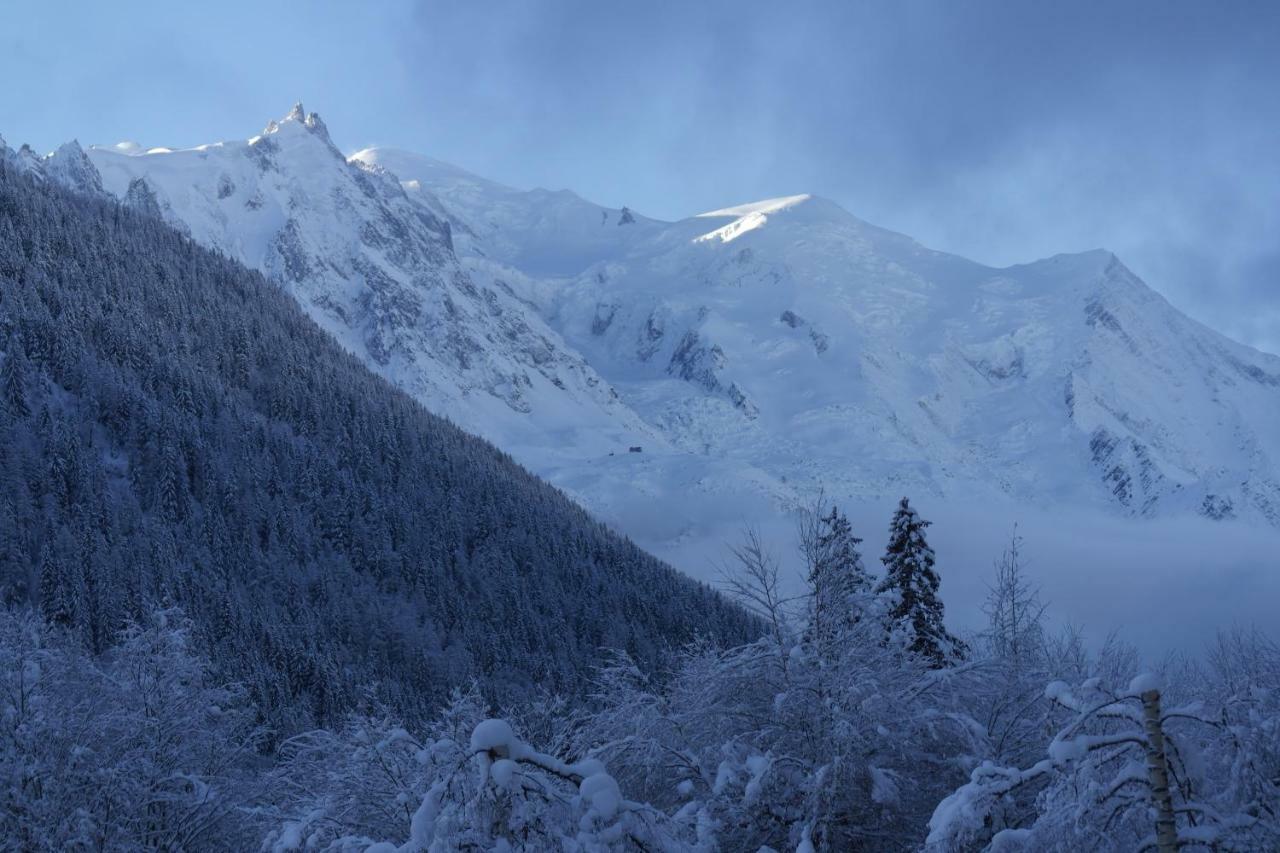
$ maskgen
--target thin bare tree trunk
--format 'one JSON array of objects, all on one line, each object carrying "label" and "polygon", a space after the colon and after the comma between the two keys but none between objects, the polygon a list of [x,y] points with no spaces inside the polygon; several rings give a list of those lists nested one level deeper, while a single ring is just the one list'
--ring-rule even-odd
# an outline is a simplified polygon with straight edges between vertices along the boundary
[{"label": "thin bare tree trunk", "polygon": [[1159,853],[1177,853],[1178,847],[1176,822],[1169,782],[1168,766],[1161,720],[1160,695],[1159,690],[1150,690],[1141,694],[1147,743],[1147,766],[1153,801],[1156,809],[1156,846]]}]

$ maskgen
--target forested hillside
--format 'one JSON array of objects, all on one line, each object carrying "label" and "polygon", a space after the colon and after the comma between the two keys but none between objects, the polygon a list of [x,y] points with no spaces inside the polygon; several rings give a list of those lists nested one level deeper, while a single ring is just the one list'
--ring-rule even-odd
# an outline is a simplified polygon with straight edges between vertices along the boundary
[{"label": "forested hillside", "polygon": [[496,449],[434,416],[375,376],[318,329],[277,286],[144,215],[107,201],[74,195],[0,162],[0,582],[8,604],[36,606],[50,623],[68,627],[95,654],[111,647],[126,624],[160,607],[180,606],[219,676],[244,682],[252,702],[278,734],[340,721],[348,711],[371,702],[388,705],[406,719],[422,719],[445,699],[450,688],[476,679],[490,699],[501,700],[540,688],[573,693],[607,647],[624,650],[644,667],[656,666],[668,650],[700,636],[736,643],[758,634],[754,619],[617,536]]}]

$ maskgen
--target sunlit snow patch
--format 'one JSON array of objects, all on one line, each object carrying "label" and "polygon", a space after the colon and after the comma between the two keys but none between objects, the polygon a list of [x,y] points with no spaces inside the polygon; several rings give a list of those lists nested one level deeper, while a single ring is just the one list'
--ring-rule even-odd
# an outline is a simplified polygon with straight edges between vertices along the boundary
[{"label": "sunlit snow patch", "polygon": [[761,227],[767,223],[769,215],[795,206],[811,199],[810,194],[801,194],[756,202],[699,214],[697,218],[715,218],[735,217],[734,222],[695,238],[694,242],[717,240],[724,242],[730,242],[743,234]]}]

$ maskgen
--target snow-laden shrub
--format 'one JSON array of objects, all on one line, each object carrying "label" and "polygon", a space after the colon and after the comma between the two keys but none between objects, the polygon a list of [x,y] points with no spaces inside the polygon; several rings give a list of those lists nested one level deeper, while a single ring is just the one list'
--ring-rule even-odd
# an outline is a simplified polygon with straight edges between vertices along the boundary
[{"label": "snow-laden shrub", "polygon": [[[1045,690],[1045,699],[1063,712],[1065,721],[1049,740],[1039,761],[1026,767],[1002,766],[988,760],[973,770],[969,781],[939,803],[930,821],[927,843],[931,849],[1046,850],[1247,850],[1274,849],[1280,842],[1280,780],[1267,768],[1270,744],[1256,740],[1256,734],[1276,730],[1280,714],[1252,691],[1213,702],[1197,700],[1161,704],[1163,680],[1152,674],[1139,674],[1121,689],[1108,688],[1099,677],[1090,678],[1074,687],[1055,680]],[[1015,801],[1030,794],[1035,799],[1030,815],[1020,814]],[[1245,727],[1231,723],[1242,716],[1251,720]]]},{"label": "snow-laden shrub", "polygon": [[829,850],[890,849],[907,846],[920,834],[919,817],[965,775],[964,757],[973,751],[974,729],[958,701],[972,669],[932,670],[929,661],[883,641],[879,622],[869,618],[843,633],[840,644],[824,648],[807,642],[766,640],[729,650],[701,647],[690,648],[667,685],[655,686],[623,659],[601,673],[597,697],[602,709],[581,722],[579,742],[614,767],[625,790],[685,822],[701,849],[796,849],[805,842]]},{"label": "snow-laden shrub", "polygon": [[283,825],[268,836],[263,850],[387,853],[444,853],[461,850],[543,851],[686,850],[678,825],[657,809],[625,799],[617,782],[599,759],[563,760],[529,746],[506,719],[484,718],[475,694],[459,694],[421,742],[383,721],[360,720],[340,737],[318,733],[286,743],[287,760],[276,775],[293,795],[280,811]]},{"label": "snow-laden shrub", "polygon": [[147,624],[126,627],[119,645],[100,658],[91,657],[75,642],[28,615],[3,609],[0,613],[0,838],[5,849],[32,851],[101,850],[223,850],[249,846],[259,830],[242,810],[259,791],[255,777],[257,733],[240,689],[210,682],[206,662],[191,650],[188,624],[174,611],[159,611]]}]

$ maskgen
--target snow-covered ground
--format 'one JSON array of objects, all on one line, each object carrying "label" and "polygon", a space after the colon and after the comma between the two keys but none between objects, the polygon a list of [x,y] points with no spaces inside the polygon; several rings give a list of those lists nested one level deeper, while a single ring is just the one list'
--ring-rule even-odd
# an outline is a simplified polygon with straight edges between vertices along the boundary
[{"label": "snow-covered ground", "polygon": [[[1021,523],[1044,584],[1061,615],[1101,631],[1127,621],[1134,597],[1164,590],[1169,606],[1130,631],[1163,641],[1192,619],[1195,637],[1233,617],[1254,622],[1275,597],[1280,523],[1280,359],[1232,342],[1182,315],[1104,250],[995,270],[863,222],[828,200],[806,194],[730,207],[671,223],[593,204],[568,191],[511,189],[423,155],[376,147],[343,159],[318,118],[298,108],[257,137],[178,151],[120,144],[88,150],[106,191],[153,209],[177,226],[276,278],[343,344],[434,410],[493,441],[637,541],[695,575],[712,579],[722,547],[746,522],[764,526],[785,549],[792,511],[821,491],[850,510],[874,557],[894,502],[905,493],[933,519],[945,591],[961,624],[979,597],[990,562],[1015,520]],[[1227,577],[1252,592],[1215,610],[1204,594]]]}]

